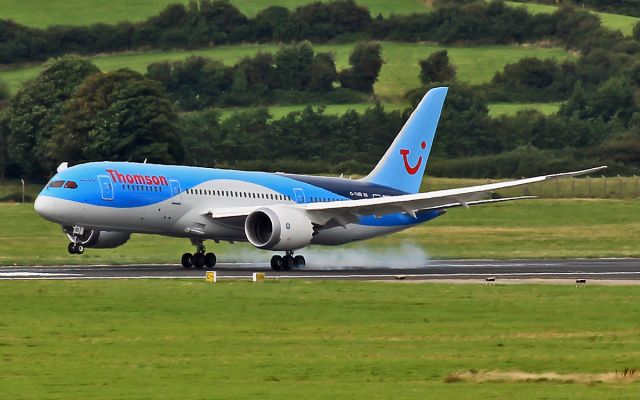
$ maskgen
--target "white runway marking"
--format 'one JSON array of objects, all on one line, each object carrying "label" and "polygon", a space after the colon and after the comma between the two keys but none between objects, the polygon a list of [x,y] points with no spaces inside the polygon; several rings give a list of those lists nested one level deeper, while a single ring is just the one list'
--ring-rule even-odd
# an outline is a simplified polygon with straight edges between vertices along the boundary
[{"label": "white runway marking", "polygon": [[[198,276],[144,275],[138,276],[86,276],[78,274],[37,273],[20,272],[0,273],[0,280],[112,280],[135,279],[181,279],[204,280],[206,275]],[[425,274],[334,274],[312,275],[271,275],[267,273],[265,278],[273,280],[284,279],[358,279],[375,280],[401,277],[408,278],[459,278],[463,277],[470,278],[487,278],[488,273],[447,273]],[[640,271],[607,271],[605,272],[538,272],[506,273],[490,274],[496,278],[509,278],[561,276],[608,276],[631,275],[640,275]],[[252,275],[224,275],[219,272],[217,279],[234,280],[250,280]]]},{"label": "white runway marking", "polygon": [[60,277],[64,277],[81,276],[81,274],[57,273],[51,273],[29,272],[24,272],[19,271],[15,272],[0,272],[0,279],[9,279],[32,278],[45,278]]}]

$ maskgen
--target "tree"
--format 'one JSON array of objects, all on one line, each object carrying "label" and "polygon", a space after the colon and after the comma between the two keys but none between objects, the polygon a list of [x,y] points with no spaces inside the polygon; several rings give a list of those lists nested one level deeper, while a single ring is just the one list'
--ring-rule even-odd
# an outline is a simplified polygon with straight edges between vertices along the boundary
[{"label": "tree", "polygon": [[319,53],[315,55],[311,68],[311,78],[309,84],[309,90],[314,91],[328,91],[333,89],[333,82],[337,80],[338,76],[332,54],[327,53]]},{"label": "tree", "polygon": [[456,73],[455,66],[450,63],[447,50],[441,50],[433,53],[426,59],[421,60],[419,64],[421,68],[420,75],[420,79],[423,84],[427,85],[433,82],[443,82],[455,80]]},{"label": "tree", "polygon": [[587,92],[578,84],[572,96],[561,108],[560,113],[568,117],[573,117],[584,120],[592,120],[601,119],[606,122],[608,122],[617,117],[625,126],[628,125],[634,113],[640,111],[640,108],[634,98],[634,87],[628,79],[621,77],[612,77],[597,88],[595,92]]},{"label": "tree", "polygon": [[86,77],[100,71],[91,62],[75,57],[67,56],[48,62],[37,77],[27,82],[18,92],[14,98],[8,110],[8,124],[7,143],[11,150],[12,160],[22,167],[25,174],[30,177],[43,178],[60,162],[65,159],[50,159],[46,162],[45,154],[51,134],[61,115],[63,103],[71,97],[76,88]]},{"label": "tree", "polygon": [[314,52],[309,42],[304,42],[299,44],[282,48],[275,54],[276,71],[280,84],[280,89],[291,90],[305,90],[311,79],[311,69],[314,57]]},{"label": "tree", "polygon": [[145,159],[159,163],[175,163],[181,161],[185,155],[176,121],[176,113],[163,88],[158,82],[145,78],[141,74],[125,69],[102,74],[94,74],[86,78],[73,97],[64,104],[64,112],[48,148],[49,159],[64,159],[74,162],[98,160],[108,160],[141,161]]},{"label": "tree", "polygon": [[10,97],[8,85],[2,81],[0,81],[0,110],[4,108],[6,105]]},{"label": "tree", "polygon": [[640,41],[640,22],[638,22],[634,25],[633,32],[633,36],[636,40]]},{"label": "tree", "polygon": [[342,87],[348,88],[368,93],[373,93],[373,86],[377,80],[383,61],[381,55],[381,47],[379,43],[371,42],[366,43],[358,43],[349,57],[349,61],[351,68],[341,71],[340,76],[340,80]]}]

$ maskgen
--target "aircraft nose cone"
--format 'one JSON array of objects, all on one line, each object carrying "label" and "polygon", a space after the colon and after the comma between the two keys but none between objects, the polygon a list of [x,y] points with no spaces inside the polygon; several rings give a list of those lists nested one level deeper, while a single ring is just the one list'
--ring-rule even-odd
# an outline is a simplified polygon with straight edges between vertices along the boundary
[{"label": "aircraft nose cone", "polygon": [[34,204],[34,208],[37,213],[44,218],[48,218],[52,217],[55,212],[55,205],[52,200],[45,196],[39,195],[36,199]]}]

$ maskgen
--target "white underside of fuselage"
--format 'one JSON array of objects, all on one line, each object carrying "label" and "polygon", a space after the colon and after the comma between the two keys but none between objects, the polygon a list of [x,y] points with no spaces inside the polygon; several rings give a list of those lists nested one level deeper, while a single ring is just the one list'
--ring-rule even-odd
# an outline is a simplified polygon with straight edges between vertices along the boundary
[{"label": "white underside of fuselage", "polygon": [[[104,205],[95,205],[52,197],[47,197],[47,206],[55,217],[47,217],[53,222],[66,226],[81,226],[87,229],[153,234],[194,239],[230,241],[247,241],[244,228],[244,218],[235,218],[215,220],[205,214],[207,210],[230,207],[267,207],[278,204],[296,204],[291,200],[273,200],[278,193],[260,185],[236,180],[215,180],[206,182],[194,187],[190,191],[147,206],[121,208],[110,206],[111,201],[104,199]],[[401,231],[412,225],[382,226],[371,226],[356,224],[349,224],[345,227],[335,227],[321,230],[312,240],[311,244],[324,245],[338,245]],[[259,198],[236,196],[219,196],[199,193],[216,193],[221,192],[256,193]],[[114,196],[118,196],[118,190],[125,190],[116,183],[114,187]],[[139,196],[145,196],[145,192],[140,192]],[[127,196],[137,195],[129,192]]]}]

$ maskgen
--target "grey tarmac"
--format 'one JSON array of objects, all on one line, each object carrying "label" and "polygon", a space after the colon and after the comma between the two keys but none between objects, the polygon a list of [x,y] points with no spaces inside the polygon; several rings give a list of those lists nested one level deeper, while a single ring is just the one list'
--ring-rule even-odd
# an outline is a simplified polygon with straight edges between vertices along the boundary
[{"label": "grey tarmac", "polygon": [[[266,272],[266,279],[326,279],[349,280],[431,280],[435,281],[450,280],[483,281],[487,278],[514,282],[524,280],[573,280],[578,279],[616,281],[640,281],[640,259],[620,258],[609,258],[605,259],[590,259],[474,260],[425,260],[423,267],[399,268],[370,268],[342,266],[338,268],[334,267],[310,266],[289,271],[272,271],[266,263],[220,263],[214,268],[218,279],[251,279],[253,272]],[[203,279],[206,273],[204,269],[185,269],[178,265],[169,264],[161,265],[138,264],[134,265],[68,265],[46,266],[0,266],[0,280],[67,279]]]}]

